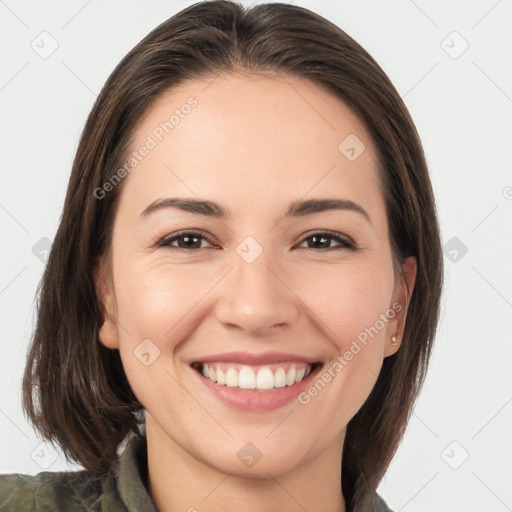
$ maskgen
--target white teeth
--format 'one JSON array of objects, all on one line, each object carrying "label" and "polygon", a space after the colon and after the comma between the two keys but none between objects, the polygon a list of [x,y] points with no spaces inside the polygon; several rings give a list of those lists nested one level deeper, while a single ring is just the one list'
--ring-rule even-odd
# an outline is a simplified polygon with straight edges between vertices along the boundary
[{"label": "white teeth", "polygon": [[224,372],[217,363],[209,364],[204,363],[202,366],[202,374],[207,378],[213,382],[230,387],[238,387],[241,389],[248,389],[269,390],[293,385],[303,380],[311,371],[311,365],[298,369],[293,365],[286,373],[283,367],[278,367],[274,373],[269,367],[263,367],[256,370],[249,366],[245,365],[241,366],[239,371],[231,366]]},{"label": "white teeth", "polygon": [[269,368],[263,368],[258,371],[257,378],[256,387],[259,389],[270,389],[274,388],[274,376],[272,372]]},{"label": "white teeth", "polygon": [[221,385],[225,385],[226,383],[226,378],[224,372],[219,368],[216,373],[217,373],[217,383]]},{"label": "white teeth", "polygon": [[242,389],[254,389],[256,386],[256,377],[253,370],[247,366],[242,366],[239,373],[239,382],[238,386]]},{"label": "white teeth", "polygon": [[275,387],[281,388],[286,386],[286,374],[283,368],[279,367],[275,373],[274,376],[274,383]]},{"label": "white teeth", "polygon": [[298,369],[296,376],[296,382],[299,382],[304,378],[305,374],[305,369],[303,368],[299,370]]},{"label": "white teeth", "polygon": [[217,374],[216,370],[212,367],[209,367],[208,373],[208,377],[211,381],[216,382],[217,380]]},{"label": "white teeth", "polygon": [[288,372],[286,375],[286,385],[289,386],[293,385],[296,381],[296,376],[297,372],[295,368],[293,366]]},{"label": "white teeth", "polygon": [[226,372],[225,381],[226,379],[226,385],[229,387],[236,387],[238,386],[239,376],[238,372],[233,368],[229,368]]}]

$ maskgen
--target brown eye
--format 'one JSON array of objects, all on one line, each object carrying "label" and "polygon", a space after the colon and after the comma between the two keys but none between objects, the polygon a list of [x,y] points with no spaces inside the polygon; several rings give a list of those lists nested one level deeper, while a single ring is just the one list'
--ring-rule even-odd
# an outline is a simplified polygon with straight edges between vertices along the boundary
[{"label": "brown eye", "polygon": [[202,233],[191,231],[183,231],[185,232],[178,233],[172,236],[163,238],[157,242],[157,247],[166,247],[174,250],[188,252],[193,252],[205,247],[200,244],[204,241],[211,243],[209,239]]},{"label": "brown eye", "polygon": [[[308,246],[304,248],[311,250],[324,252],[331,249],[346,249],[355,250],[356,246],[352,241],[338,233],[334,234],[329,232],[316,232],[304,238],[301,243],[307,242]],[[331,246],[332,241],[338,244],[337,246]]]}]

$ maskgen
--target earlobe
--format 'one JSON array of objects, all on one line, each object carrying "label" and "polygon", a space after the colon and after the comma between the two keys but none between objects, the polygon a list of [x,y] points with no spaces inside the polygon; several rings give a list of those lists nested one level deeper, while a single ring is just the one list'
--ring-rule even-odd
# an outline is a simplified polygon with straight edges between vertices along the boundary
[{"label": "earlobe", "polygon": [[410,299],[414,289],[417,271],[417,265],[416,258],[411,256],[406,259],[402,266],[404,279],[400,282],[399,287],[398,302],[402,307],[394,322],[390,322],[390,334],[385,346],[384,357],[387,357],[396,353],[399,349],[401,345]]},{"label": "earlobe", "polygon": [[110,320],[106,319],[101,327],[98,332],[98,337],[101,343],[108,348],[113,349],[119,348],[119,342],[117,328],[115,324]]},{"label": "earlobe", "polygon": [[392,355],[396,353],[399,349],[401,344],[401,340],[400,333],[396,331],[396,334],[391,335],[387,341],[386,339],[386,342],[384,352],[384,357],[387,357]]}]

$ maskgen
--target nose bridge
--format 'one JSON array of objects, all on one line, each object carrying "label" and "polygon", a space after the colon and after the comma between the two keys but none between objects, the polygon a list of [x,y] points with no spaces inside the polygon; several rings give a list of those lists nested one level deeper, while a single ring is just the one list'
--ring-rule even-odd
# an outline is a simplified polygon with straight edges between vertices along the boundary
[{"label": "nose bridge", "polygon": [[254,241],[249,240],[240,244],[233,256],[233,269],[226,277],[222,290],[222,296],[217,307],[217,318],[221,323],[236,325],[246,331],[255,333],[275,326],[293,323],[298,313],[296,296],[285,286],[286,278],[280,275],[280,264],[271,257],[272,251],[256,247]]}]

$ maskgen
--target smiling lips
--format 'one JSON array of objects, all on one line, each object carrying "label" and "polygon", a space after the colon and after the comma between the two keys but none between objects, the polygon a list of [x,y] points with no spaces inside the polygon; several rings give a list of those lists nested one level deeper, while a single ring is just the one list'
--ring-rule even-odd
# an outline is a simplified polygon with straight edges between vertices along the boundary
[{"label": "smiling lips", "polygon": [[254,354],[243,352],[231,352],[227,353],[205,356],[190,364],[195,373],[210,394],[230,407],[247,412],[261,413],[273,411],[294,401],[299,394],[309,385],[309,381],[319,373],[324,363],[319,360],[288,353],[278,352],[268,352],[264,354]]},{"label": "smiling lips", "polygon": [[203,375],[211,381],[220,385],[235,388],[250,390],[267,391],[294,385],[304,379],[311,371],[313,365],[302,362],[294,363],[289,362],[260,366],[253,366],[230,363],[202,363],[200,369]]},{"label": "smiling lips", "polygon": [[281,388],[291,387],[299,383],[321,364],[316,360],[292,354],[277,352],[270,352],[263,354],[255,354],[240,352],[231,352],[206,357],[191,366],[195,369],[210,382],[226,388],[232,388],[236,390],[275,391]]}]

